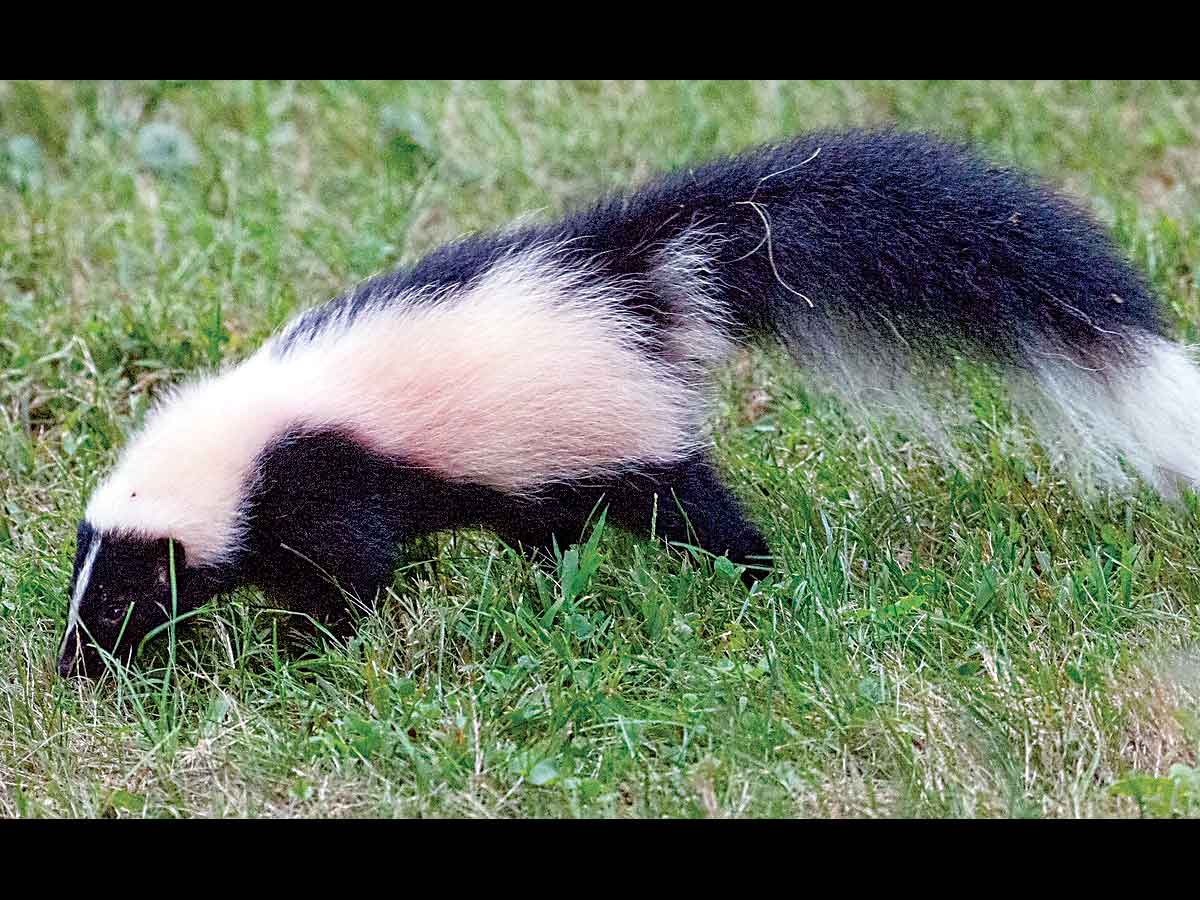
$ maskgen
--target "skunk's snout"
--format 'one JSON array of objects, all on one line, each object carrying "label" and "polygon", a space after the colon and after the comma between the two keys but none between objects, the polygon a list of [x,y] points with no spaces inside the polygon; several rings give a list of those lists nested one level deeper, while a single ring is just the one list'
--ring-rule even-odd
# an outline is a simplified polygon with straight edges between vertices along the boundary
[{"label": "skunk's snout", "polygon": [[61,677],[68,678],[75,674],[79,657],[78,636],[78,629],[72,628],[66,634],[60,652],[58,662],[58,672]]},{"label": "skunk's snout", "polygon": [[103,668],[99,653],[89,644],[85,644],[85,640],[78,627],[72,627],[64,638],[57,665],[59,675],[64,678],[79,677],[95,678]]}]

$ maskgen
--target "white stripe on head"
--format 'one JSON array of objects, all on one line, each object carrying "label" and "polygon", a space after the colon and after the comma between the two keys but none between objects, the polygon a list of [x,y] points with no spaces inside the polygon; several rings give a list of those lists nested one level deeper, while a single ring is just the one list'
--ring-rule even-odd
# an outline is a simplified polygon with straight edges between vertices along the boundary
[{"label": "white stripe on head", "polygon": [[101,536],[98,532],[93,539],[77,578],[70,605],[69,618],[60,655],[64,649],[72,631],[78,623],[80,605],[89,583],[94,563],[100,549],[102,540]]}]

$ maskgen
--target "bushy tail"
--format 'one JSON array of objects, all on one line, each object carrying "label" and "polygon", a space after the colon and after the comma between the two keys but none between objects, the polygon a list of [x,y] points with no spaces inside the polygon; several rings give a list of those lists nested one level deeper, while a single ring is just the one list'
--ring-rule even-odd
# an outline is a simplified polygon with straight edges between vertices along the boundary
[{"label": "bushy tail", "polygon": [[565,230],[599,250],[610,270],[635,274],[653,259],[662,293],[687,295],[720,311],[711,320],[738,339],[765,332],[778,336],[802,364],[859,405],[916,411],[926,407],[920,399],[961,356],[1000,366],[1047,448],[1087,479],[1123,485],[1129,479],[1121,460],[1167,494],[1181,483],[1200,484],[1200,373],[1182,348],[1167,339],[1149,288],[1100,228],[1080,210],[1028,176],[990,165],[965,149],[908,133],[823,133],[667,177],[625,198],[614,199],[566,221]]}]

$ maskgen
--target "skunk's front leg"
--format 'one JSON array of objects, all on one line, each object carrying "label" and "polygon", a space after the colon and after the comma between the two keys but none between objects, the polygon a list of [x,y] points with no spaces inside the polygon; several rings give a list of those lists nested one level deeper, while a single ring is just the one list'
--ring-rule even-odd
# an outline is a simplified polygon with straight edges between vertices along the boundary
[{"label": "skunk's front leg", "polygon": [[310,618],[339,637],[350,637],[358,617],[353,610],[368,610],[391,583],[400,554],[400,545],[420,500],[427,492],[421,473],[372,453],[341,434],[330,432],[300,432],[283,439],[264,456],[256,489],[256,510],[248,532],[248,551],[244,565],[250,582],[260,587],[276,604]]},{"label": "skunk's front leg", "polygon": [[[323,544],[280,541],[271,553],[261,558],[255,582],[273,603],[308,620],[342,640],[352,637],[359,618],[374,607],[381,594],[392,583],[399,556],[399,548],[374,534],[341,534],[330,529]],[[332,540],[335,535],[343,540]]]}]

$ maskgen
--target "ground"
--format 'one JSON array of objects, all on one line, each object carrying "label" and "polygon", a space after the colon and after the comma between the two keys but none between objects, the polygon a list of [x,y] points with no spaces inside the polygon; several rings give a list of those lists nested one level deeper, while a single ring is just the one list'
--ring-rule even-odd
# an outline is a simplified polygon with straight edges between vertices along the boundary
[{"label": "ground", "polygon": [[671,553],[600,526],[548,576],[483,532],[448,534],[417,548],[384,604],[347,648],[289,637],[282,615],[248,591],[207,610],[195,631],[147,648],[135,669],[96,684],[60,681],[52,663],[65,618],[75,526],[88,494],[159,389],[187,373],[244,356],[294,311],[464,233],[554,213],[605,189],[810,127],[893,123],[972,141],[993,159],[1036,170],[1094,212],[1163,296],[1173,334],[1194,343],[1200,326],[1200,87],[1195,83],[76,83],[3,83],[0,94],[0,816],[1119,816],[1200,814],[1200,502],[1169,505],[1148,492],[1082,501],[1032,443],[986,377],[968,387],[976,416],[955,435],[959,467],[899,433],[866,432],[774,353],[745,355],[724,375],[713,435],[723,467],[782,559],[779,573],[748,593],[727,561]]}]

